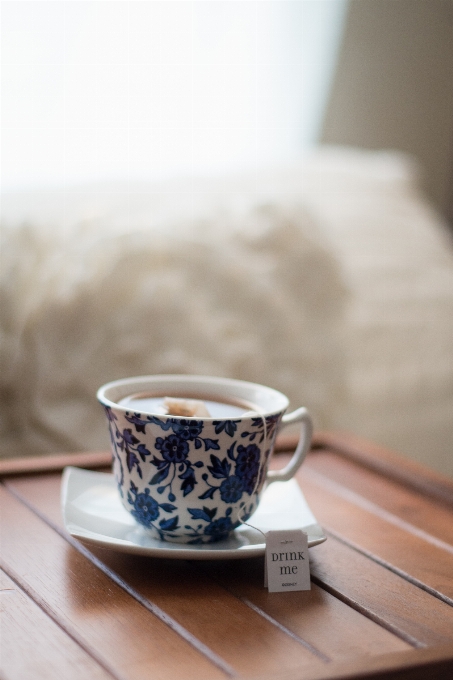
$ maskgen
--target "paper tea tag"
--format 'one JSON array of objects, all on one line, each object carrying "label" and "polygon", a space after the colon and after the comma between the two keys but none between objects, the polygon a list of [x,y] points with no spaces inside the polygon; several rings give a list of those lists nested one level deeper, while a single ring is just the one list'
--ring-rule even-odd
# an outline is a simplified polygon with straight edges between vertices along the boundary
[{"label": "paper tea tag", "polygon": [[285,530],[267,531],[266,536],[265,577],[265,585],[269,592],[278,592],[304,590],[311,590],[308,548],[308,538],[306,533],[299,529],[297,530]]}]

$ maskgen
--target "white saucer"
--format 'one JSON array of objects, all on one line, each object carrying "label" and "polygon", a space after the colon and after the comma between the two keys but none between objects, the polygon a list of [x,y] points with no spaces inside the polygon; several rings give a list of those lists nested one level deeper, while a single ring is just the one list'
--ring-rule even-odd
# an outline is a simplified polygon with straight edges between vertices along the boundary
[{"label": "white saucer", "polygon": [[283,529],[301,529],[307,533],[309,548],[326,540],[321,528],[317,523],[295,480],[272,483],[265,491],[258,509],[248,521],[254,528],[244,525],[237,528],[229,539],[209,544],[195,545],[165,542],[150,537],[147,530],[136,523],[134,519],[122,506],[113,474],[100,473],[73,467],[66,467],[62,480],[62,508],[65,527],[69,534],[85,543],[124,552],[162,558],[207,560],[214,559],[238,559],[264,555],[265,547],[263,533],[270,530]]}]

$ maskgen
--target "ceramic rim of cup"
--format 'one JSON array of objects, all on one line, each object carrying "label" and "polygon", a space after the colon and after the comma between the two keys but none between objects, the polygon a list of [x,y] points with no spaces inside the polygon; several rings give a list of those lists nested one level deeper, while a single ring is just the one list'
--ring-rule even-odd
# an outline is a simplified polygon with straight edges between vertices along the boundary
[{"label": "ceramic rim of cup", "polygon": [[[256,383],[229,378],[180,374],[160,374],[156,375],[140,376],[121,379],[109,382],[100,387],[97,392],[97,399],[104,406],[124,412],[131,411],[130,406],[121,405],[117,402],[136,391],[155,390],[161,392],[165,389],[169,392],[158,396],[173,396],[170,392],[171,388],[181,391],[192,389],[195,393],[199,390],[201,400],[208,391],[211,399],[216,398],[220,401],[227,399],[245,401],[259,408],[255,411],[251,410],[245,417],[252,417],[255,412],[261,417],[284,411],[288,408],[289,400],[284,394],[273,388]],[[193,416],[204,421],[219,419],[213,416]],[[172,416],[176,418],[187,418],[188,416]],[[140,411],[143,413],[153,415],[147,411]]]}]

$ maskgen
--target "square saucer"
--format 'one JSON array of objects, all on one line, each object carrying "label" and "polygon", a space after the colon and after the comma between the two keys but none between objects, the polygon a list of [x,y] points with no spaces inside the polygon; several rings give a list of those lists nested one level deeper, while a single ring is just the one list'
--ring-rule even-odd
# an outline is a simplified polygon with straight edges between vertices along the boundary
[{"label": "square saucer", "polygon": [[68,533],[85,544],[158,558],[210,560],[215,559],[239,559],[259,556],[265,554],[265,543],[263,534],[270,530],[287,529],[301,529],[307,534],[309,548],[327,540],[311,511],[296,481],[272,482],[264,492],[259,507],[246,523],[236,529],[228,539],[219,542],[197,545],[165,542],[152,538],[146,528],[139,525],[122,505],[113,474],[103,473],[68,466],[63,472],[61,495],[64,524]]}]

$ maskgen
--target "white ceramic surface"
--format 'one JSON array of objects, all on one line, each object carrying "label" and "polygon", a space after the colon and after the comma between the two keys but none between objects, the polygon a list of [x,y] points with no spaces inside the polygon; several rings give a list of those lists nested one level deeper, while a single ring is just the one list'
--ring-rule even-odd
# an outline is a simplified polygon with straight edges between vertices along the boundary
[{"label": "white ceramic surface", "polygon": [[207,560],[214,559],[238,559],[263,555],[265,547],[263,532],[270,530],[299,528],[307,532],[309,547],[322,543],[326,538],[311,511],[296,481],[275,482],[265,490],[260,506],[248,521],[249,526],[243,525],[236,529],[229,539],[215,543],[196,545],[165,542],[152,538],[146,528],[140,526],[124,508],[120,500],[113,475],[71,467],[67,467],[63,474],[61,495],[64,524],[68,533],[84,543],[128,553],[132,553],[162,558]]}]

